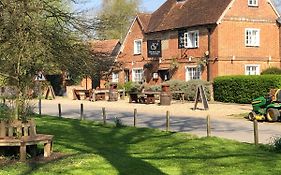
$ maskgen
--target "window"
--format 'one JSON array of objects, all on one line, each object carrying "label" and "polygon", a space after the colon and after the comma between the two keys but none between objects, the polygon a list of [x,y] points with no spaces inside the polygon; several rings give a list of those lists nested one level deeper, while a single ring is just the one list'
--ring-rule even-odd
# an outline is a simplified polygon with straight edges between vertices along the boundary
[{"label": "window", "polygon": [[260,75],[260,65],[245,65],[245,75]]},{"label": "window", "polygon": [[142,40],[140,39],[136,40],[134,40],[134,54],[141,54],[141,50]]},{"label": "window", "polygon": [[245,31],[245,45],[248,46],[252,46],[256,47],[260,45],[260,31],[261,30],[257,29],[246,28]]},{"label": "window", "polygon": [[200,66],[196,67],[195,66],[193,67],[188,66],[187,68],[186,66],[186,81],[197,79],[201,79],[201,68]]},{"label": "window", "polygon": [[132,81],[135,82],[142,82],[143,80],[143,69],[141,68],[134,68],[132,71]]},{"label": "window", "polygon": [[112,76],[112,82],[118,83],[119,79],[119,74],[118,73],[114,73],[113,71]]},{"label": "window", "polygon": [[193,31],[185,32],[184,35],[184,47],[187,48],[197,48],[199,45],[199,31],[197,30],[198,31]]},{"label": "window", "polygon": [[258,6],[258,0],[248,0],[248,6],[256,6],[254,7]]}]

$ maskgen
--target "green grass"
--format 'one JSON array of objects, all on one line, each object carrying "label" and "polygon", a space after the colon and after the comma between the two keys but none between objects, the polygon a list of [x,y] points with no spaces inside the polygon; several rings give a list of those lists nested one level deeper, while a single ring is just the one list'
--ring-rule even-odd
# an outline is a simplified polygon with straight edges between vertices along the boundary
[{"label": "green grass", "polygon": [[41,118],[36,118],[38,133],[55,134],[54,147],[54,151],[62,153],[66,156],[59,159],[42,163],[36,163],[32,162],[24,163],[17,162],[8,164],[0,167],[0,174],[3,175],[7,174],[12,175],[16,174],[23,175],[37,174],[40,175],[50,174],[105,175],[148,175],[169,174],[174,175],[207,174],[224,174],[228,175],[239,174],[279,174],[281,171],[281,154],[271,151],[265,146],[259,146],[216,138],[197,138],[187,134],[167,132],[150,129],[138,129],[131,127],[127,127],[117,128],[111,125],[103,126],[94,122],[65,119],[44,116]]}]

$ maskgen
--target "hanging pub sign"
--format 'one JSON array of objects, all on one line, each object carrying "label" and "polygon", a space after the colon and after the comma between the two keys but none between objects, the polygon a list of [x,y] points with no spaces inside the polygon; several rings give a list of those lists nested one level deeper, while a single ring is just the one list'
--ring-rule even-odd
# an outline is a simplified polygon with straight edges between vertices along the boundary
[{"label": "hanging pub sign", "polygon": [[161,42],[161,40],[147,40],[147,43],[148,57],[152,58],[150,57],[162,57]]},{"label": "hanging pub sign", "polygon": [[38,71],[36,75],[35,76],[35,81],[45,81],[46,80],[45,76],[44,76],[42,71]]}]

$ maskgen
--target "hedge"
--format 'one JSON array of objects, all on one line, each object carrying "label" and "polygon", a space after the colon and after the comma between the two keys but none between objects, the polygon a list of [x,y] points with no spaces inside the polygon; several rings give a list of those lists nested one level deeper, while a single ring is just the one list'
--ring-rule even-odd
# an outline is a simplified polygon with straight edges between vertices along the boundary
[{"label": "hedge", "polygon": [[265,69],[265,70],[261,72],[261,75],[276,74],[277,74],[281,75],[281,69],[276,67],[270,67],[272,68]]},{"label": "hedge", "polygon": [[217,101],[223,102],[242,103],[249,103],[255,98],[268,95],[270,89],[275,88],[281,88],[281,75],[271,75],[251,76],[243,75],[241,76],[229,76],[217,77],[214,81],[214,99]]}]

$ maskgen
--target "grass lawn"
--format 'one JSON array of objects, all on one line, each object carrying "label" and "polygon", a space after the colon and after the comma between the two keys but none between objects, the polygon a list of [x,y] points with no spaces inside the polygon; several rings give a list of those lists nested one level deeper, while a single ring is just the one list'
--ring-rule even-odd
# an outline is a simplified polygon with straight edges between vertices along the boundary
[{"label": "grass lawn", "polygon": [[14,162],[0,165],[0,174],[3,175],[7,174],[11,175],[18,174],[22,175],[37,174],[43,175],[48,174],[110,175],[120,174],[121,175],[150,175],[166,174],[177,175],[204,174],[208,175],[227,174],[231,175],[235,174],[280,174],[281,170],[281,154],[270,151],[264,146],[259,146],[216,138],[198,138],[182,133],[173,133],[150,129],[138,129],[130,127],[117,128],[111,125],[103,126],[95,122],[83,121],[68,119],[59,119],[54,117],[44,116],[41,118],[36,118],[38,133],[55,134],[54,147],[54,151],[63,154],[63,157],[45,162],[41,162],[30,161],[26,163]]}]

